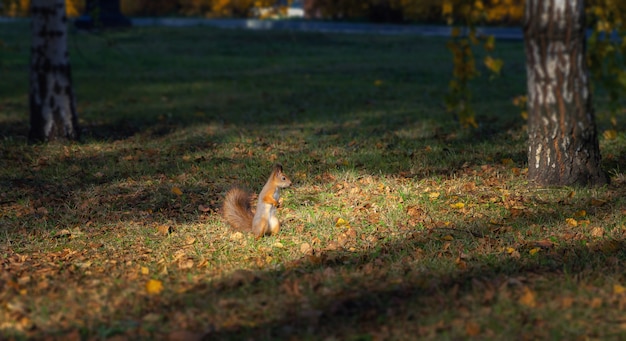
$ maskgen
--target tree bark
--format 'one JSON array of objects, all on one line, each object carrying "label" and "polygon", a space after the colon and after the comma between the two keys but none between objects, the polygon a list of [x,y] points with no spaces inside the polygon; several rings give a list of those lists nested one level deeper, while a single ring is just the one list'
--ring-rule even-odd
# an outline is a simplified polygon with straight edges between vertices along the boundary
[{"label": "tree bark", "polygon": [[527,76],[529,115],[528,122],[529,144],[529,179],[540,185],[600,185],[608,182],[608,178],[600,167],[601,158],[589,85],[588,71],[585,61],[585,37],[584,0],[527,0],[524,24],[524,34]]},{"label": "tree bark", "polygon": [[30,124],[29,141],[38,142],[53,140],[58,138],[79,139],[78,121],[71,79],[71,74],[67,44],[67,20],[64,0],[31,0],[31,20],[32,40],[30,78]]}]

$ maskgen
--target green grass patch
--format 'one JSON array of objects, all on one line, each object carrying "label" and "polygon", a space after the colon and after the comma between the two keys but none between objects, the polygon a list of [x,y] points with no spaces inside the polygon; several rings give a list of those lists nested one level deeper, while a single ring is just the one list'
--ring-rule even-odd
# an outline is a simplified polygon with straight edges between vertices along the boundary
[{"label": "green grass patch", "polygon": [[[204,27],[180,28],[141,28],[96,34],[72,32],[68,41],[84,142],[27,146],[29,34],[27,23],[2,24],[0,36],[0,234],[0,337],[22,339],[61,338],[104,339],[119,336],[131,339],[190,338],[227,339],[492,339],[525,338],[530,339],[623,338],[626,331],[623,311],[626,306],[625,243],[624,135],[600,140],[606,169],[612,176],[612,185],[600,189],[536,188],[527,183],[525,122],[511,102],[525,87],[523,45],[519,42],[499,42],[495,54],[506,61],[502,77],[472,82],[479,129],[464,132],[442,105],[452,66],[444,39],[413,36],[387,36],[221,30]],[[295,185],[283,192],[284,206],[279,211],[281,234],[263,239],[231,231],[219,215],[222,196],[234,184],[259,192],[274,162],[281,162]],[[599,115],[600,131],[613,127],[608,115]],[[164,290],[151,295],[148,284],[160,283]],[[599,113],[605,107],[599,94]]]}]

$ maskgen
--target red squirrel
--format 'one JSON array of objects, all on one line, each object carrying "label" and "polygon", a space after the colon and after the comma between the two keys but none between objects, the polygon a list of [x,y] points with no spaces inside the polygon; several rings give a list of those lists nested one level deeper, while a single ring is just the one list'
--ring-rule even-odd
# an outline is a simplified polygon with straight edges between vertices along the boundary
[{"label": "red squirrel", "polygon": [[251,194],[239,188],[233,188],[227,192],[225,198],[223,206],[223,215],[226,220],[235,230],[244,231],[251,231],[258,238],[267,235],[273,235],[279,232],[280,224],[276,216],[276,210],[279,205],[279,193],[280,189],[291,186],[291,181],[283,172],[282,165],[276,163],[270,176],[259,195],[255,213],[253,213],[250,203],[251,199]]}]

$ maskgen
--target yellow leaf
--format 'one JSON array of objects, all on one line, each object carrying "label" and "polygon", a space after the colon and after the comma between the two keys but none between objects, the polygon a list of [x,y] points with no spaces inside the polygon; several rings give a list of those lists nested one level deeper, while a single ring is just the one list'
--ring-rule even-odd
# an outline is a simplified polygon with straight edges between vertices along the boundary
[{"label": "yellow leaf", "polygon": [[485,66],[491,71],[496,74],[500,74],[502,68],[504,63],[502,59],[495,59],[490,56],[486,56],[488,57],[485,57],[484,62]]},{"label": "yellow leaf", "polygon": [[335,226],[339,228],[340,227],[350,228],[349,222],[342,218],[338,218],[335,224]]},{"label": "yellow leaf", "polygon": [[623,286],[619,284],[615,284],[613,287],[613,293],[617,295],[622,294],[626,292],[626,287]]},{"label": "yellow leaf", "polygon": [[610,130],[605,130],[603,133],[603,137],[608,140],[612,140],[617,138],[617,131],[613,129],[608,129]]},{"label": "yellow leaf", "polygon": [[534,308],[536,306],[535,295],[533,291],[526,287],[525,289],[524,287],[524,292],[521,297],[520,297],[518,302],[523,305],[530,308]]},{"label": "yellow leaf", "polygon": [[181,196],[183,193],[179,187],[172,187],[171,192],[176,195],[179,196]]},{"label": "yellow leaf", "polygon": [[574,227],[578,226],[578,221],[572,218],[567,218],[566,221],[566,223],[570,226]]},{"label": "yellow leaf", "polygon": [[537,248],[534,248],[530,250],[529,249],[529,253],[530,255],[534,255],[538,253],[541,249],[539,247],[535,247]]},{"label": "yellow leaf", "polygon": [[440,193],[438,192],[430,192],[428,195],[431,200],[437,199],[440,195]]},{"label": "yellow leaf", "polygon": [[451,235],[445,235],[447,236],[443,236],[442,239],[442,240],[446,241],[450,241],[454,240],[454,237]]},{"label": "yellow leaf", "polygon": [[585,217],[586,215],[586,211],[584,210],[579,210],[581,211],[577,211],[574,215],[578,217]]},{"label": "yellow leaf", "polygon": [[442,15],[444,16],[451,15],[453,11],[453,5],[451,1],[444,1],[442,8]]},{"label": "yellow leaf", "polygon": [[141,274],[144,275],[148,275],[149,273],[149,268],[145,267],[142,266],[140,270]]},{"label": "yellow leaf", "polygon": [[511,254],[516,251],[514,248],[510,247],[509,246],[506,250],[507,253],[510,254]]},{"label": "yellow leaf", "polygon": [[152,279],[146,283],[146,290],[148,294],[160,294],[163,290],[163,285],[161,281]]},{"label": "yellow leaf", "polygon": [[461,202],[456,202],[458,203],[450,204],[450,206],[451,208],[460,209],[464,208],[465,204]]},{"label": "yellow leaf", "polygon": [[524,112],[523,110],[520,114],[520,116],[523,118],[521,119],[528,120],[528,112],[524,110]]},{"label": "yellow leaf", "polygon": [[375,80],[374,85],[377,86],[381,86],[383,83],[383,81],[381,80]]}]

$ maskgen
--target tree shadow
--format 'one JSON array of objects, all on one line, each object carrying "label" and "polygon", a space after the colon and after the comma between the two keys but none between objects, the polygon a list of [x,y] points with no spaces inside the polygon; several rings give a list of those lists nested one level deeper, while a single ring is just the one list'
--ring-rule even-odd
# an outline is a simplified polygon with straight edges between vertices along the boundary
[{"label": "tree shadow", "polygon": [[[371,337],[377,333],[384,333],[385,324],[405,326],[405,335],[420,337],[442,337],[450,331],[450,324],[430,329],[418,328],[434,311],[455,310],[457,306],[468,305],[467,295],[475,297],[477,306],[488,307],[500,299],[510,299],[515,302],[526,286],[531,286],[538,281],[560,283],[582,281],[592,281],[604,278],[623,277],[626,258],[626,243],[624,239],[597,239],[589,244],[582,243],[582,236],[550,243],[529,241],[517,246],[522,257],[509,256],[504,252],[473,256],[451,270],[424,269],[415,261],[400,267],[404,273],[395,277],[387,273],[399,255],[415,254],[415,250],[424,249],[430,244],[443,244],[441,236],[451,231],[423,230],[416,229],[393,241],[377,244],[367,251],[357,253],[339,250],[321,250],[316,257],[307,256],[291,264],[285,264],[281,270],[263,270],[238,272],[214,282],[200,284],[161,308],[178,310],[195,309],[213,311],[222,316],[237,316],[237,308],[248,300],[263,310],[249,316],[241,316],[229,327],[217,327],[208,323],[202,324],[203,339],[241,339],[346,338]],[[485,242],[504,237],[496,232],[479,231],[481,236],[461,232],[490,222],[479,220],[457,228],[456,239],[468,238]],[[545,223],[558,219],[560,213],[547,211],[511,219],[510,225]],[[337,282],[346,281],[340,290],[330,290],[324,280],[325,276],[334,277]],[[551,336],[549,328],[528,334],[541,338]],[[442,257],[450,260],[459,257],[457,252],[443,253]],[[260,296],[269,301],[276,299],[281,303],[259,304]],[[529,255],[528,251],[539,244],[541,249],[536,255]],[[572,210],[585,208],[586,204],[573,203]],[[351,272],[349,278],[335,277],[344,271]],[[562,331],[565,336],[576,336],[575,332]],[[521,323],[532,327],[534,321],[530,320]]]}]

